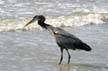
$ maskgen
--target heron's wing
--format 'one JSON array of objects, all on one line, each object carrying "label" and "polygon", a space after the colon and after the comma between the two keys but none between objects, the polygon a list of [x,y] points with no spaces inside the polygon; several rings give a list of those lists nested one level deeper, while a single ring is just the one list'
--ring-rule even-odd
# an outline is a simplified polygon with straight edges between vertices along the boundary
[{"label": "heron's wing", "polygon": [[[56,41],[59,46],[67,49],[71,49],[75,50],[76,49],[80,49],[84,50],[89,51],[91,50],[90,46],[89,46],[85,43],[75,36],[61,29],[60,30],[59,28],[58,33],[54,33],[56,40]],[[55,30],[54,32],[56,32]]]},{"label": "heron's wing", "polygon": [[80,39],[73,35],[63,30],[59,30],[59,32],[57,34],[55,31],[55,35],[54,33],[56,40],[57,44],[62,47],[72,49],[76,49],[75,44],[78,44],[82,42]]},{"label": "heron's wing", "polygon": [[57,30],[52,31],[56,34],[55,35],[61,36],[67,39],[70,39],[76,41],[81,41],[79,38],[72,34],[71,34],[64,30],[60,28],[54,28]]},{"label": "heron's wing", "polygon": [[66,43],[72,43],[70,44],[74,43],[77,43],[82,42],[80,39],[72,35],[62,34],[58,34],[60,33],[56,34],[55,35],[56,39],[59,40],[61,41],[59,42]]}]

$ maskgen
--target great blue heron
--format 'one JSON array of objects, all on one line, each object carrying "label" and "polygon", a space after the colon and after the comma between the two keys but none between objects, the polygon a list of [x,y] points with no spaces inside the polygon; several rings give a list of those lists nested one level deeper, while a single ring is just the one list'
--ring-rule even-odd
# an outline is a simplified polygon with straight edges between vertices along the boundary
[{"label": "great blue heron", "polygon": [[43,28],[48,30],[52,32],[56,40],[56,42],[60,48],[61,53],[61,57],[59,63],[60,65],[63,59],[63,50],[65,49],[67,51],[68,55],[68,65],[70,63],[70,59],[71,57],[69,52],[68,49],[76,50],[76,49],[80,50],[91,51],[91,50],[90,46],[85,43],[75,36],[58,27],[54,27],[48,24],[44,23],[45,21],[45,17],[42,15],[37,15],[33,17],[34,18],[23,27],[25,27],[31,23],[36,22],[34,21],[38,20],[38,25],[39,25]]}]

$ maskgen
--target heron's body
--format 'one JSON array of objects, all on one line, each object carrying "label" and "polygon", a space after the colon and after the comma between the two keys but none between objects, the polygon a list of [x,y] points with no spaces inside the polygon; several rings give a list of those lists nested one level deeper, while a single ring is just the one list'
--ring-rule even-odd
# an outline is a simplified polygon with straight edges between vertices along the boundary
[{"label": "heron's body", "polygon": [[[78,38],[77,37],[63,30],[63,29],[60,29],[60,28],[54,28],[54,29],[57,29],[53,31],[54,33],[55,38],[58,45],[60,45],[63,46],[64,49],[73,49],[73,50],[76,50],[76,49],[82,49],[83,50],[89,51],[90,49],[86,47],[84,47],[87,46],[85,43],[84,43]],[[59,30],[58,32],[57,30]],[[84,45],[85,45],[85,46]],[[89,46],[88,46],[89,47]]]},{"label": "heron's body", "polygon": [[45,23],[44,24],[45,18],[45,17],[41,15],[37,15],[39,16],[35,16],[32,21],[31,20],[28,24],[24,25],[26,26],[35,20],[36,17],[38,20],[38,24],[42,27],[50,31],[51,31],[55,38],[56,42],[60,48],[61,52],[61,56],[59,64],[61,64],[63,57],[63,50],[65,49],[67,51],[68,55],[68,65],[70,63],[70,59],[71,57],[69,53],[68,49],[76,50],[77,49],[88,51],[92,51],[91,50],[90,46],[85,43],[75,36],[58,27],[54,27]]}]

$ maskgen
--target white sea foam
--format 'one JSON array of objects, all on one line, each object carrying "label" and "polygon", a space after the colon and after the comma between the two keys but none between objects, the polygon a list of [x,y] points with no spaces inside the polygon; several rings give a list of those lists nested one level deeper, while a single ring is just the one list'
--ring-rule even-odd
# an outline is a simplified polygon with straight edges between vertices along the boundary
[{"label": "white sea foam", "polygon": [[[67,26],[79,26],[91,24],[100,24],[104,23],[106,18],[108,17],[104,16],[104,18],[102,14],[88,14],[86,15],[78,15],[64,16],[53,17],[51,16],[46,16],[46,20],[45,23],[52,25],[56,27]],[[31,17],[27,18],[24,17],[20,19],[1,19],[0,22],[1,22],[0,25],[0,31],[11,31],[9,30],[13,31],[17,30],[21,29],[19,30],[23,29],[23,26],[33,18]],[[26,27],[25,29],[33,29],[37,28],[40,29],[40,26],[36,23],[38,22],[34,23]]]},{"label": "white sea foam", "polygon": [[88,24],[93,23],[97,24],[102,23],[104,22],[101,20],[102,16],[98,14],[87,14],[89,15],[77,16],[62,16],[55,18],[50,18],[49,20],[49,18],[45,21],[52,25],[56,27],[61,26],[79,26]]}]

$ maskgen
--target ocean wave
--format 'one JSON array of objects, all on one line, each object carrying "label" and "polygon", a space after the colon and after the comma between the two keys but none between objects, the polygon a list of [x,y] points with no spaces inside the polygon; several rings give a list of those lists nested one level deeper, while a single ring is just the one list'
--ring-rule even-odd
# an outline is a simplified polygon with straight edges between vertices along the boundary
[{"label": "ocean wave", "polygon": [[[102,14],[90,13],[85,13],[87,14],[82,13],[78,14],[80,13],[75,13],[69,16],[46,16],[46,21],[44,21],[48,24],[52,25],[56,27],[59,27],[64,26],[62,27],[69,26],[81,26],[86,25],[97,24],[101,24],[107,22],[108,18],[108,15],[106,14],[104,14],[100,13]],[[32,30],[38,28],[36,29],[41,29],[41,28],[37,23],[37,22],[30,25],[25,28],[23,28],[25,24],[31,20],[33,18],[31,17],[20,17],[20,19],[13,19],[9,18],[5,19],[7,18],[3,19],[0,19],[0,31],[11,31],[24,30],[22,29],[30,30],[28,29]]]}]

